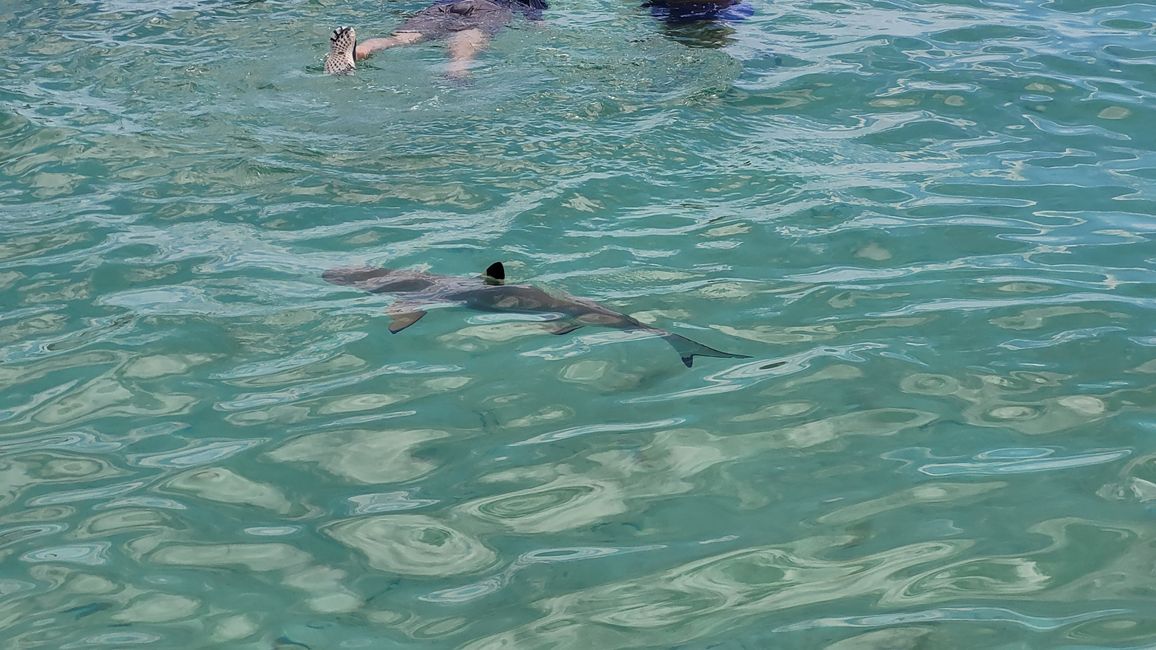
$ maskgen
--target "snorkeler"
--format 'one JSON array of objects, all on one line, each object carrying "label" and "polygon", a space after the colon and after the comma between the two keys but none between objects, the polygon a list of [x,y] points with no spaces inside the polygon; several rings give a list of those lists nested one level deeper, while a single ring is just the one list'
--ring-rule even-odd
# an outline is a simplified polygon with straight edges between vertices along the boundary
[{"label": "snorkeler", "polygon": [[735,31],[730,25],[754,15],[754,8],[748,0],[645,0],[641,6],[650,10],[651,15],[660,21],[660,28],[666,37],[691,47],[715,48],[724,46],[731,42],[731,36]]},{"label": "snorkeler", "polygon": [[332,34],[330,51],[325,60],[324,69],[327,74],[349,74],[356,68],[356,61],[367,58],[376,51],[433,39],[446,39],[451,59],[447,71],[448,77],[463,78],[477,53],[487,45],[491,37],[513,19],[516,13],[530,20],[539,20],[543,9],[547,8],[546,0],[438,0],[436,3],[420,11],[397,28],[391,36],[384,38],[373,38],[357,43],[354,28],[340,27]]},{"label": "snorkeler", "polygon": [[750,17],[754,11],[753,6],[744,0],[647,0],[641,5],[645,8],[650,8],[653,15],[672,23],[688,22],[706,20],[738,21]]}]

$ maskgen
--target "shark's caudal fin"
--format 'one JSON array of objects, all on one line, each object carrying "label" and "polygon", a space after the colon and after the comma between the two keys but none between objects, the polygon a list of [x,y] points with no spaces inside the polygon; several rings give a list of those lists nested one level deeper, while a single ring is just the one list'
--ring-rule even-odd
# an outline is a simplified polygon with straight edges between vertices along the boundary
[{"label": "shark's caudal fin", "polygon": [[751,358],[747,355],[733,354],[717,350],[689,339],[670,332],[664,332],[660,336],[669,343],[679,354],[683,363],[689,368],[693,363],[693,357],[700,356],[722,358]]}]

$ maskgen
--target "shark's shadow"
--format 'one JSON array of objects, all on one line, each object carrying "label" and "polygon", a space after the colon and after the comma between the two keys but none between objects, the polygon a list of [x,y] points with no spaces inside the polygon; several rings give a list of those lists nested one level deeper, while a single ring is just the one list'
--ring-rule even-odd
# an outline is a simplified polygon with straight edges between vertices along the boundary
[{"label": "shark's shadow", "polygon": [[531,285],[505,284],[505,267],[497,261],[488,267],[483,275],[470,277],[447,276],[408,270],[367,267],[330,269],[322,273],[323,279],[333,284],[351,286],[374,293],[398,294],[399,299],[386,311],[391,318],[389,329],[394,334],[412,325],[427,314],[425,308],[432,304],[451,303],[482,311],[556,315],[549,330],[553,334],[566,334],[585,326],[598,326],[626,330],[641,330],[660,337],[674,347],[687,367],[691,367],[695,356],[723,358],[750,358],[745,355],[723,352],[670,332],[646,325],[624,314],[611,310],[592,301],[563,294],[554,295]]}]

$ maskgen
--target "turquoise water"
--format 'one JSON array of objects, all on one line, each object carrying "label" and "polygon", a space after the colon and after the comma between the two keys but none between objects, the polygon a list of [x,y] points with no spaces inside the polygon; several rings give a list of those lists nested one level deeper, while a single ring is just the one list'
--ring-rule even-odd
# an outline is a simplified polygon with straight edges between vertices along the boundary
[{"label": "turquoise water", "polygon": [[[382,54],[345,79],[319,74],[329,29],[342,23],[379,35],[422,2],[23,2],[4,0],[0,89],[0,637],[3,648],[552,648],[1135,648],[1156,646],[1156,440],[1156,256],[1155,13],[1149,5],[1104,1],[1009,2],[757,1],[755,17],[728,30],[663,30],[632,2],[557,0],[540,29],[522,25],[501,34],[463,85],[444,79],[444,50],[431,44]],[[552,337],[533,318],[444,308],[396,336],[386,330],[389,299],[323,283],[322,270],[365,263],[468,276],[504,259],[510,278],[580,295],[746,359],[700,359],[688,370],[662,340],[596,327]]]}]

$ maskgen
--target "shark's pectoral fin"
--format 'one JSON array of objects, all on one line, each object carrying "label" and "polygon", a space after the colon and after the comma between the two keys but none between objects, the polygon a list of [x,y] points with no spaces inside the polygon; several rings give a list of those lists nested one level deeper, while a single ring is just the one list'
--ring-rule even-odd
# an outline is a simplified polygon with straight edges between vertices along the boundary
[{"label": "shark's pectoral fin", "polygon": [[550,333],[556,335],[564,335],[572,332],[584,326],[585,324],[571,321],[564,321],[557,323],[551,323],[546,326],[546,330]]},{"label": "shark's pectoral fin", "polygon": [[391,333],[397,333],[412,325],[425,316],[427,312],[422,309],[413,310],[397,311],[391,310],[387,312],[390,317],[389,329]]}]

